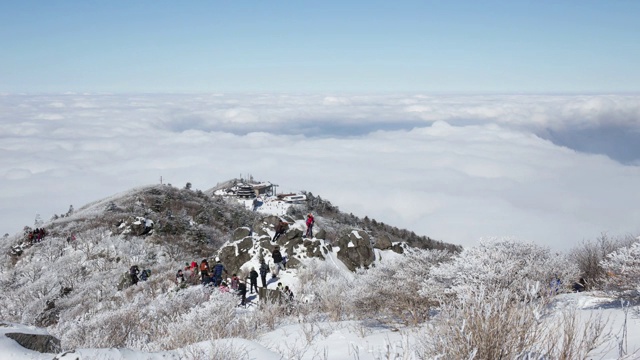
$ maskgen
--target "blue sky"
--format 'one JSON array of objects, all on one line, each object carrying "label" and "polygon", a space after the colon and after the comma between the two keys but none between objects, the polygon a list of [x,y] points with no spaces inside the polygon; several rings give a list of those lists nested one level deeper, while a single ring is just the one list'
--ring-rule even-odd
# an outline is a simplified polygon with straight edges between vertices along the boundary
[{"label": "blue sky", "polygon": [[640,1],[542,1],[403,1],[399,2],[189,1],[2,1],[0,10],[0,205],[0,231],[13,232],[33,223],[34,215],[50,216],[133,187],[157,182],[161,176],[173,184],[191,183],[203,191],[219,182],[247,173],[279,184],[288,191],[307,190],[334,201],[341,209],[456,244],[471,245],[481,237],[504,236],[565,248],[606,231],[614,235],[639,234],[640,110]]},{"label": "blue sky", "polygon": [[640,86],[640,1],[353,1],[296,2],[286,1],[200,1],[186,2],[164,1],[5,1],[0,4],[0,92],[56,93],[71,91],[104,92],[333,92],[582,93],[639,92]]}]

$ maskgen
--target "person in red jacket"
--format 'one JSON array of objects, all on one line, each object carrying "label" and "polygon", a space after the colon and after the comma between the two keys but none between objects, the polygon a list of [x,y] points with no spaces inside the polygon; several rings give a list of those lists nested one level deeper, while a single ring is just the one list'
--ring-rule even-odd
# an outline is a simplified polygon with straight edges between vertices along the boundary
[{"label": "person in red jacket", "polygon": [[312,236],[312,230],[314,223],[314,218],[312,214],[310,212],[307,216],[306,223],[307,229],[305,235],[305,237],[307,237],[311,238]]},{"label": "person in red jacket", "polygon": [[209,275],[209,267],[207,259],[203,259],[200,265],[200,269],[201,279],[202,284],[206,286],[211,280],[210,276]]}]

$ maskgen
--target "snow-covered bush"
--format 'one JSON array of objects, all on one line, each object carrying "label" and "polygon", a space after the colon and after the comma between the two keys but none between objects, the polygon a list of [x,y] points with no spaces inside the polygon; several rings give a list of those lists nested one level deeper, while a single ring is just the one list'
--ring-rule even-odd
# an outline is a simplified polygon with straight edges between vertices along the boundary
[{"label": "snow-covered bush", "polygon": [[621,248],[629,246],[638,240],[631,236],[616,238],[611,238],[606,234],[602,234],[594,241],[585,241],[571,250],[569,256],[572,261],[576,263],[580,271],[580,275],[585,281],[587,289],[599,288],[605,279],[606,272],[601,263],[608,255]]},{"label": "snow-covered bush", "polygon": [[166,332],[163,336],[155,336],[154,340],[157,346],[163,349],[175,349],[193,343],[215,339],[235,337],[252,338],[251,326],[247,323],[248,318],[237,316],[236,311],[237,297],[229,293],[222,293],[214,288],[209,299],[195,306],[182,302],[180,306],[189,306],[188,312],[182,314],[172,321],[164,321]]},{"label": "snow-covered bush", "polygon": [[[251,316],[239,317],[236,312],[237,299],[235,295],[220,292],[215,289],[206,290],[199,287],[153,296],[143,291],[136,291],[134,295],[129,294],[127,301],[123,301],[126,296],[122,295],[120,300],[115,298],[98,311],[79,312],[76,319],[61,318],[59,325],[52,329],[52,333],[60,336],[64,348],[90,347],[123,347],[147,351],[168,350],[211,339],[237,337],[249,339],[253,337],[256,325]],[[134,289],[130,288],[125,291],[131,293]]]},{"label": "snow-covered bush", "polygon": [[[552,253],[548,248],[529,243],[523,243],[512,240],[482,240],[478,246],[466,249],[454,257],[452,261],[443,263],[431,270],[432,282],[426,282],[424,291],[434,291],[433,281],[444,287],[445,291],[454,294],[474,293],[479,287],[496,290],[508,289],[516,296],[524,296],[531,286],[540,287],[541,295],[547,295],[568,290],[569,286],[575,281],[578,274],[578,270],[574,263],[570,262],[564,254]],[[556,285],[556,280],[560,280],[560,285]]]},{"label": "snow-covered bush", "polygon": [[360,318],[370,318],[373,314],[379,321],[389,317],[394,321],[401,321],[405,323],[414,325],[419,324],[427,320],[430,312],[436,303],[432,292],[418,292],[429,277],[431,268],[435,265],[450,259],[452,254],[446,251],[410,249],[401,256],[396,256],[393,261],[388,261],[366,270],[360,270],[354,280],[353,287],[358,293],[354,298],[354,311]]},{"label": "snow-covered bush", "polygon": [[353,298],[349,295],[353,293],[353,275],[337,269],[335,265],[330,262],[312,259],[305,267],[299,270],[300,292],[300,298],[312,301],[315,306],[317,311],[327,313],[332,319],[336,321],[344,319],[351,311],[351,307],[353,303]]},{"label": "snow-covered bush", "polygon": [[463,294],[456,302],[443,303],[439,314],[418,341],[417,352],[419,359],[525,359],[529,360],[556,359],[585,359],[590,352],[612,339],[607,321],[598,314],[580,322],[575,308],[562,310],[554,315],[554,310],[538,297],[536,292],[524,293],[524,298],[517,300],[509,289],[487,289],[481,286],[476,292]]},{"label": "snow-covered bush", "polygon": [[448,302],[443,304],[437,317],[427,333],[419,339],[419,353],[421,359],[515,359],[533,349],[536,340],[542,337],[542,330],[541,321],[543,306],[540,302],[514,301],[512,292],[505,288],[488,290],[481,284],[476,291],[461,294],[457,301]]},{"label": "snow-covered bush", "polygon": [[605,288],[623,293],[627,295],[636,296],[640,293],[640,242],[636,242],[629,246],[620,248],[613,252],[607,255],[601,263],[602,268],[605,273],[603,277],[603,281]]},{"label": "snow-covered bush", "polygon": [[270,331],[274,330],[278,326],[284,321],[283,315],[285,311],[282,305],[277,302],[264,301],[259,303],[257,311],[252,314],[255,322],[260,328],[264,328]]},{"label": "snow-covered bush", "polygon": [[244,346],[239,346],[231,342],[210,341],[205,344],[197,344],[192,346],[188,346],[183,349],[179,350],[180,358],[186,360],[202,360],[206,359],[215,360],[244,360],[250,358],[248,353]]}]

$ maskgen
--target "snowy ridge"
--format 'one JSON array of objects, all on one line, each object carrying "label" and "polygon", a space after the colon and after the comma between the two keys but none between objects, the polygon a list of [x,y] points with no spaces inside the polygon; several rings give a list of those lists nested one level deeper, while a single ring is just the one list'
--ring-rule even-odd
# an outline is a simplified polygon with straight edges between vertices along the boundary
[{"label": "snowy ridge", "polygon": [[[415,359],[442,356],[446,358],[474,358],[480,349],[503,348],[514,353],[547,354],[545,358],[557,358],[557,350],[544,347],[569,329],[562,326],[572,313],[587,330],[597,316],[608,316],[607,328],[616,334],[625,326],[626,348],[615,350],[616,337],[593,339],[594,348],[586,349],[585,341],[576,345],[578,353],[604,359],[633,358],[640,346],[640,322],[625,315],[627,308],[610,286],[635,281],[628,273],[640,256],[638,243],[621,244],[600,266],[605,266],[612,282],[590,292],[570,293],[581,273],[575,261],[546,248],[509,239],[487,239],[460,252],[412,247],[383,231],[388,228],[361,221],[367,228],[340,223],[339,218],[354,222],[354,217],[333,211],[317,214],[312,238],[304,238],[306,213],[314,211],[303,204],[272,204],[256,209],[253,200],[211,197],[201,192],[161,185],[143,187],[88,204],[68,216],[43,224],[48,233],[42,241],[31,244],[19,255],[2,255],[0,266],[0,316],[7,321],[0,329],[0,359],[50,359],[55,355],[26,350],[4,334],[12,332],[54,336],[62,342],[57,359],[316,359]],[[191,262],[219,257],[229,272],[223,276],[229,284],[232,272],[244,279],[252,268],[258,270],[262,258],[275,270],[272,252],[277,244],[288,262],[277,276],[267,275],[266,291],[279,296],[268,302],[249,290],[243,307],[237,294],[201,284],[198,274],[185,269],[188,285],[183,288],[176,283],[176,271]],[[530,325],[536,340],[523,350],[508,342],[515,330],[513,323]],[[148,279],[131,286],[128,272],[132,264],[151,271]],[[289,229],[274,242],[275,226],[280,220],[287,220]],[[483,347],[473,342],[499,338],[501,346]],[[282,296],[278,283],[293,289],[294,301]],[[19,234],[2,242],[5,249],[23,236]],[[473,334],[497,330],[506,330],[475,339]],[[472,339],[464,343],[453,342],[460,337]],[[486,353],[478,358],[494,358]],[[623,288],[628,295],[633,287]]]}]

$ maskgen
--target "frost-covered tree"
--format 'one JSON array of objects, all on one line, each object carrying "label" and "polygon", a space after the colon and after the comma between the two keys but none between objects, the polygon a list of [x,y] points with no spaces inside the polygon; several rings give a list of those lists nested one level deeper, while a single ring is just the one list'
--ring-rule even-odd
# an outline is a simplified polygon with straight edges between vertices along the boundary
[{"label": "frost-covered tree", "polygon": [[583,242],[571,250],[569,255],[571,260],[576,263],[579,268],[581,277],[585,280],[587,289],[592,289],[600,287],[605,279],[606,272],[601,263],[608,255],[621,248],[629,246],[638,240],[631,236],[616,238],[612,238],[603,232],[597,239]]},{"label": "frost-covered tree", "polygon": [[629,295],[636,296],[640,295],[640,242],[635,242],[629,246],[620,248],[608,255],[601,263],[603,269],[605,274],[603,280],[605,287],[609,289],[625,293]]},{"label": "frost-covered tree", "polygon": [[432,291],[422,291],[424,282],[429,278],[431,268],[435,265],[451,259],[452,254],[446,251],[413,249],[406,252],[402,255],[395,256],[392,261],[387,261],[369,269],[363,269],[358,272],[358,276],[354,279],[353,288],[358,290],[358,295],[354,297],[354,311],[364,318],[371,317],[373,313],[380,320],[388,319],[394,321],[400,321],[414,325],[427,321],[430,312],[437,302]]},{"label": "frost-covered tree", "polygon": [[[567,259],[566,255],[558,253],[552,253],[548,248],[530,243],[524,243],[509,239],[491,239],[481,240],[478,246],[466,249],[459,254],[450,262],[443,263],[432,270],[432,280],[444,287],[446,291],[456,294],[472,292],[481,287],[489,289],[508,289],[516,295],[526,293],[531,286],[537,286],[541,288],[542,293],[561,292],[565,290],[575,281],[578,274],[577,267]],[[560,280],[560,286],[551,288],[551,283]]]},{"label": "frost-covered tree", "polygon": [[39,213],[37,214],[36,214],[34,222],[34,227],[37,228],[41,227],[44,223]]}]

